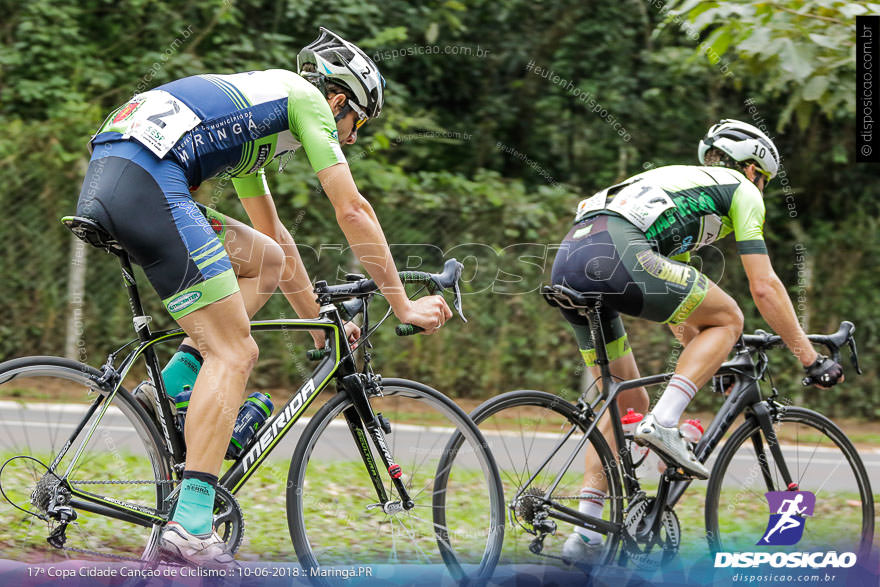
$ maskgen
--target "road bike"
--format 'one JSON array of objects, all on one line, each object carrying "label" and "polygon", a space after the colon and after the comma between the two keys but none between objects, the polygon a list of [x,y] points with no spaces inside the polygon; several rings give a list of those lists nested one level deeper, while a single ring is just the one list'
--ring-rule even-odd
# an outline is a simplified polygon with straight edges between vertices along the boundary
[{"label": "road bike", "polygon": [[[391,312],[373,326],[367,308],[377,289],[374,281],[352,274],[340,285],[314,284],[321,314],[316,319],[258,320],[251,323],[252,332],[324,330],[327,344],[307,353],[318,364],[288,401],[269,418],[220,477],[213,525],[234,553],[242,543],[245,519],[235,497],[295,425],[305,423],[290,461],[285,493],[288,528],[299,563],[308,571],[342,565],[392,562],[444,565],[454,580],[489,578],[495,568],[503,538],[504,510],[502,489],[496,465],[478,428],[455,403],[428,385],[403,379],[383,378],[371,368],[371,336]],[[0,406],[2,413],[0,492],[13,507],[2,512],[8,540],[0,540],[0,547],[17,560],[53,560],[53,556],[135,561],[155,561],[159,535],[172,510],[186,458],[186,448],[162,379],[156,348],[185,336],[180,329],[151,333],[128,254],[101,227],[89,219],[68,216],[62,221],[80,238],[119,257],[137,337],[111,353],[100,369],[60,357],[26,357],[0,363]],[[462,265],[450,258],[441,274],[401,271],[401,280],[432,292],[453,291],[455,307],[463,319],[459,286]],[[144,361],[148,377],[156,389],[155,415],[149,414],[122,384],[137,362]],[[362,335],[355,352],[344,337],[344,323],[357,317],[362,319]],[[303,415],[317,396],[334,383],[338,392],[308,418]],[[454,433],[462,438],[458,453],[468,458],[455,459],[441,450]],[[397,325],[398,335],[409,335],[419,330],[409,325]]]},{"label": "road bike", "polygon": [[[601,394],[589,401],[585,392],[575,404],[548,392],[529,390],[512,391],[486,401],[470,413],[491,446],[502,475],[509,518],[501,560],[521,562],[543,557],[544,562],[563,563],[562,544],[575,525],[604,534],[602,549],[588,562],[594,564],[630,564],[642,568],[655,568],[670,561],[680,551],[682,530],[674,508],[693,480],[671,465],[660,476],[652,496],[639,482],[644,451],[634,453],[631,434],[625,433],[616,399],[623,390],[665,383],[673,373],[653,375],[628,381],[617,381],[611,375],[598,313],[602,303],[601,295],[583,294],[561,286],[543,287],[542,294],[551,305],[576,310],[589,318],[595,342]],[[693,451],[703,464],[717,451],[705,495],[705,536],[712,552],[760,551],[774,548],[757,542],[764,536],[770,513],[765,493],[773,491],[807,491],[815,494],[815,510],[806,522],[797,550],[855,550],[865,557],[872,544],[875,514],[870,480],[858,451],[839,427],[820,413],[785,402],[772,381],[768,351],[783,344],[779,336],[760,331],[742,336],[731,359],[719,368],[713,380],[716,391],[729,394]],[[599,460],[608,488],[602,517],[592,516],[578,512],[579,489],[584,486],[584,456]],[[852,323],[844,321],[833,335],[809,335],[810,341],[826,346],[837,361],[842,347],[849,346],[856,371],[860,373]],[[624,447],[615,454],[596,425],[605,414],[609,415],[616,447]],[[741,415],[743,421],[721,443]],[[452,438],[452,446],[463,438]]]}]

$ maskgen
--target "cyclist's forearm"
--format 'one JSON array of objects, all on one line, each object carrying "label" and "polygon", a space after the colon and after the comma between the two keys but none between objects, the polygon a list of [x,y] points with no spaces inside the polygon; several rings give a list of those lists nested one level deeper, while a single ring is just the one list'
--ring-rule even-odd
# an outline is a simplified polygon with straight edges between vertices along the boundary
[{"label": "cyclist's forearm", "polygon": [[291,305],[298,316],[302,318],[310,318],[317,317],[319,309],[308,273],[297,248],[294,240],[287,228],[279,224],[273,236],[284,252],[284,262],[279,286],[282,292]]},{"label": "cyclist's forearm", "polygon": [[383,293],[395,314],[399,316],[407,308],[408,300],[382,229],[372,208],[366,200],[361,198],[359,203],[337,211],[337,220],[356,256]]},{"label": "cyclist's forearm", "polygon": [[816,358],[817,354],[797,320],[794,308],[782,282],[775,277],[767,279],[760,285],[752,288],[752,295],[758,309],[761,314],[773,331],[779,334],[788,347],[804,366],[812,364]]}]

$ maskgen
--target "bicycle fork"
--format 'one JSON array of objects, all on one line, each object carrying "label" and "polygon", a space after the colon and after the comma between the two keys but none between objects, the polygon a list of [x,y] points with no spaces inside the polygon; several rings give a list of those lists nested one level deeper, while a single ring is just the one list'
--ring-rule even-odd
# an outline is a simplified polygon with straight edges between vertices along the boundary
[{"label": "bicycle fork", "polygon": [[[380,414],[374,413],[367,397],[367,389],[379,386],[377,378],[355,373],[342,378],[342,383],[351,398],[353,406],[343,412],[350,431],[376,491],[379,503],[367,507],[381,507],[386,514],[392,514],[410,510],[415,506],[402,480],[403,470],[395,461],[388,447],[385,436],[391,433],[390,423]],[[371,439],[400,497],[400,501],[390,501],[367,439],[368,434]]]}]

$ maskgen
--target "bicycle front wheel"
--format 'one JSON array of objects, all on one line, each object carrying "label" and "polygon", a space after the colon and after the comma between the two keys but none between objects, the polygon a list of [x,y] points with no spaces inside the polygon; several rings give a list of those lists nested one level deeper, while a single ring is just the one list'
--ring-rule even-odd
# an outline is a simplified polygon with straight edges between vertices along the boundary
[{"label": "bicycle front wheel", "polygon": [[[0,488],[5,499],[0,499],[0,558],[39,562],[48,562],[70,558],[71,553],[49,547],[46,540],[54,523],[45,516],[50,501],[56,494],[73,507],[78,518],[67,527],[65,548],[74,549],[74,557],[100,560],[106,557],[151,558],[155,551],[162,522],[141,524],[96,513],[96,509],[118,512],[155,510],[168,507],[165,501],[173,486],[163,482],[172,478],[171,466],[156,428],[126,390],[120,388],[104,412],[106,398],[94,382],[101,375],[97,370],[71,360],[55,357],[29,357],[0,363]],[[93,434],[88,435],[91,425],[98,417],[102,418]]]},{"label": "bicycle front wheel", "polygon": [[708,483],[705,513],[707,536],[711,550],[731,552],[779,549],[773,544],[793,544],[790,539],[802,530],[802,537],[796,541],[799,551],[821,550],[860,551],[866,554],[871,546],[874,529],[874,506],[869,479],[858,452],[846,436],[835,424],[819,413],[799,407],[782,407],[774,419],[774,427],[786,466],[799,490],[813,493],[815,497],[814,511],[808,517],[796,516],[801,529],[775,529],[768,525],[769,516],[778,512],[768,510],[767,492],[788,490],[778,463],[773,457],[767,440],[755,418],[748,418],[729,438],[719,453]]},{"label": "bicycle front wheel", "polygon": [[[403,564],[432,565],[455,580],[488,579],[494,570],[503,538],[503,495],[495,464],[477,427],[457,405],[434,389],[412,381],[385,378],[382,384],[382,395],[368,398],[373,410],[387,421],[392,431],[386,435],[389,451],[402,469],[402,480],[415,506],[408,510],[385,512],[357,447],[371,441],[366,438],[355,438],[343,414],[354,406],[346,392],[337,394],[313,416],[298,443],[290,467],[287,497],[287,510],[291,536],[298,559],[311,576],[321,575],[317,569],[367,564]],[[444,499],[437,499],[437,468],[449,439],[459,433],[464,439],[460,453],[468,457],[457,460],[452,468],[445,471]],[[390,502],[401,499],[377,457],[377,469]]]}]

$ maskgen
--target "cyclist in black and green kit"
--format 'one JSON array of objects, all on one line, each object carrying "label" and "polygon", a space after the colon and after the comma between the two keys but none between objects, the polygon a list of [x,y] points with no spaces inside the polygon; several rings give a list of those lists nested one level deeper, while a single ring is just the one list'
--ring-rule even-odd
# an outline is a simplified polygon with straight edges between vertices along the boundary
[{"label": "cyclist in black and green kit", "polygon": [[[619,313],[668,324],[684,346],[673,375],[657,404],[635,429],[635,441],[650,448],[694,478],[707,479],[709,472],[696,458],[679,432],[678,422],[688,403],[719,367],[739,337],[743,327],[743,315],[735,301],[688,262],[691,252],[733,233],[757,309],[807,369],[808,376],[828,387],[844,377],[839,364],[816,353],[800,326],[784,285],[774,273],[763,238],[764,209],[763,190],[779,169],[779,155],[773,142],[756,127],[732,119],[714,125],[700,143],[698,153],[701,166],[672,165],[643,172],[580,202],[574,224],[562,244],[554,262],[551,282],[585,293],[602,293],[603,305],[601,319],[612,376],[628,380],[640,377]],[[579,509],[586,514],[601,517],[607,487],[598,460],[588,455]],[[578,527],[565,543],[562,554],[568,560],[583,560],[602,546],[602,534]],[[573,310],[561,310],[572,326],[584,358],[598,380],[593,342],[587,319]],[[618,397],[619,408],[647,412],[650,402],[645,388],[623,391]],[[599,424],[613,448],[607,420]]]},{"label": "cyclist in black and green kit", "polygon": [[[233,564],[232,557],[212,526],[216,483],[248,377],[259,353],[250,332],[249,319],[278,287],[300,317],[317,317],[319,309],[309,278],[291,234],[279,218],[262,169],[275,158],[302,148],[335,210],[337,220],[356,255],[379,286],[398,319],[434,333],[452,314],[440,295],[409,301],[399,278],[384,235],[372,207],[358,191],[340,146],[353,143],[362,124],[380,114],[384,100],[384,80],[373,62],[356,46],[322,27],[320,37],[298,54],[298,73],[280,69],[221,75],[200,75],[177,80],[135,96],[111,114],[91,141],[92,153],[76,212],[101,224],[143,269],[170,313],[189,336],[162,374],[170,395],[178,394],[186,384],[192,386],[185,430],[187,460],[172,520],[162,529],[159,554],[188,563],[211,566]],[[219,176],[231,179],[253,228],[196,203],[190,195],[204,180]],[[137,396],[150,408],[156,402],[150,384],[142,385]],[[349,322],[345,333],[353,342],[358,336],[358,328]],[[313,333],[316,346],[323,346],[323,332]]]}]

